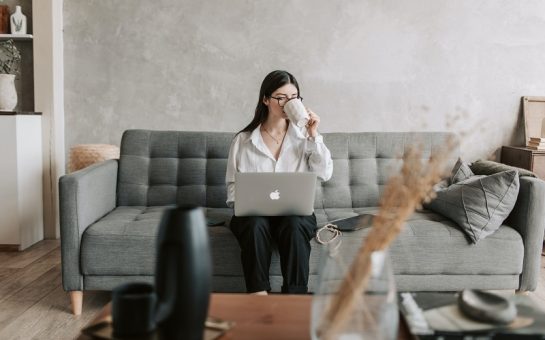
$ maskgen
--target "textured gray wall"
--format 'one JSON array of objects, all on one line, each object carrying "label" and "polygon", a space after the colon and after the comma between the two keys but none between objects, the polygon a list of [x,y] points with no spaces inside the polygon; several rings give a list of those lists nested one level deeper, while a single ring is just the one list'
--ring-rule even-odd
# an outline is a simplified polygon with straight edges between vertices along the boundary
[{"label": "textured gray wall", "polygon": [[524,95],[545,95],[545,0],[439,0],[253,1],[247,0],[213,1],[71,0],[64,2],[66,148],[79,143],[119,143],[122,131],[131,128],[225,131],[237,131],[249,122],[253,114],[261,81],[268,72],[277,69],[288,69],[299,79],[306,104],[322,117],[321,131],[364,131],[449,130],[467,134],[461,149],[466,160],[489,156],[502,145],[522,143],[523,133],[520,114],[520,97]]}]

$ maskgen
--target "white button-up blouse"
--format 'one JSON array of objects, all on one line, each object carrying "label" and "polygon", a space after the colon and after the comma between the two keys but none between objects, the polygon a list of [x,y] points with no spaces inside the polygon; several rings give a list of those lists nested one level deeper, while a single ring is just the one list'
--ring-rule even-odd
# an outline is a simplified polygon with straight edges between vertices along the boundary
[{"label": "white button-up blouse", "polygon": [[329,150],[323,142],[322,136],[318,135],[314,139],[308,138],[303,131],[304,127],[300,128],[290,123],[282,145],[278,160],[276,160],[264,142],[260,132],[261,125],[251,132],[241,132],[233,139],[229,153],[226,173],[227,199],[226,203],[230,207],[234,207],[235,189],[235,172],[314,172],[320,180],[326,181],[331,178],[333,170],[333,164]]}]

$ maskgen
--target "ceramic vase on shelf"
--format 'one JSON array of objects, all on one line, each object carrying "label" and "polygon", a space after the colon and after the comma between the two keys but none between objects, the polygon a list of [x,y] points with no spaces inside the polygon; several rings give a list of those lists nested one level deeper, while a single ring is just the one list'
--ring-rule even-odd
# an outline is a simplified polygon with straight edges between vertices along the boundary
[{"label": "ceramic vase on shelf", "polygon": [[[386,340],[397,339],[399,320],[397,301],[397,294],[393,272],[388,253],[384,251],[371,253],[371,267],[369,281],[363,292],[359,294],[354,309],[338,331],[332,338],[336,339],[373,340],[382,339]],[[339,247],[329,245],[325,247],[322,256],[318,287],[312,301],[311,336],[313,340],[328,338],[324,334],[323,322],[333,297],[338,293],[341,283],[346,276],[348,271],[357,252],[357,248],[352,244],[343,244]]]},{"label": "ceramic vase on shelf", "polygon": [[17,94],[14,81],[15,79],[15,75],[9,74],[0,74],[0,111],[13,111],[17,104]]},{"label": "ceramic vase on shelf", "polygon": [[11,33],[14,34],[26,34],[27,32],[27,20],[26,16],[22,13],[21,8],[21,6],[16,6],[16,8],[15,12],[11,15],[10,20]]}]

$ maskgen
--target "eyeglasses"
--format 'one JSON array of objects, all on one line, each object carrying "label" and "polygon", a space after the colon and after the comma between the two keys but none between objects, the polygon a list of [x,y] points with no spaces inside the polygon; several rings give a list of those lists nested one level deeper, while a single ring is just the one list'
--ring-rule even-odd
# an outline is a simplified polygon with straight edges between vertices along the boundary
[{"label": "eyeglasses", "polygon": [[281,96],[277,97],[270,96],[270,98],[275,99],[278,101],[279,106],[283,107],[287,102],[293,99],[298,99],[302,101],[303,99],[303,98],[299,96],[295,97],[289,98],[285,96]]}]

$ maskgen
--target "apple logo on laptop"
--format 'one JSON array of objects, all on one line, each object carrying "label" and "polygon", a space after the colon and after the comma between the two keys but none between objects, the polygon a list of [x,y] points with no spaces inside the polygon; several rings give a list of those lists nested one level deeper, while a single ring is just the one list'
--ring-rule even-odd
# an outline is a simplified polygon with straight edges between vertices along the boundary
[{"label": "apple logo on laptop", "polygon": [[269,195],[271,200],[279,200],[280,198],[280,194],[278,189],[276,189],[276,190],[270,193],[270,195]]}]

